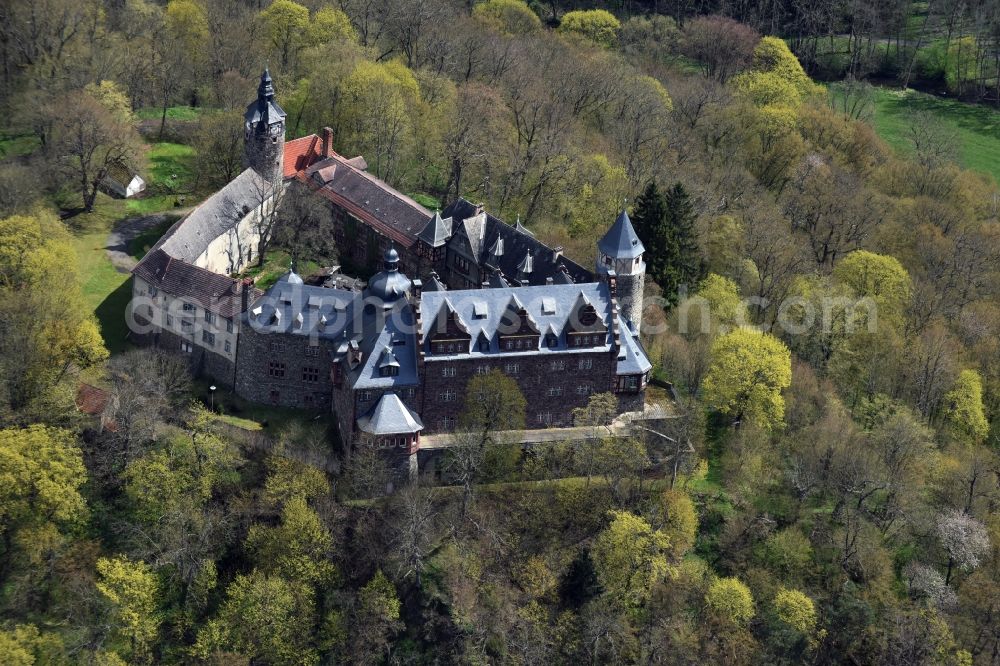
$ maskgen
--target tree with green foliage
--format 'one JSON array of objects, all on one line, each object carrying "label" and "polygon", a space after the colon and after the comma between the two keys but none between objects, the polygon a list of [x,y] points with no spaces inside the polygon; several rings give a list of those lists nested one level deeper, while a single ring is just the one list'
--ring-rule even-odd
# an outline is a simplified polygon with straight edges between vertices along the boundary
[{"label": "tree with green foliage", "polygon": [[702,386],[703,397],[706,403],[721,413],[732,416],[736,425],[746,419],[765,429],[770,429],[782,423],[785,409],[782,391],[791,384],[791,356],[787,347],[775,337],[750,328],[739,328],[716,339],[711,346],[711,364]]},{"label": "tree with green foliage", "polygon": [[678,561],[694,545],[697,534],[699,521],[697,510],[691,498],[686,492],[676,489],[668,489],[661,494],[659,500],[660,517],[663,523],[660,529],[667,537],[670,543],[670,551],[673,558]]},{"label": "tree with green foliage", "polygon": [[596,538],[590,552],[599,583],[612,602],[629,607],[639,607],[648,599],[653,585],[671,575],[673,571],[667,556],[671,546],[669,539],[663,532],[656,530],[644,519],[626,511],[612,511],[610,523]]},{"label": "tree with green foliage", "polygon": [[128,643],[127,653],[133,663],[145,663],[149,660],[161,621],[158,608],[160,600],[160,587],[158,578],[149,565],[141,561],[134,562],[123,556],[98,559],[96,566],[100,579],[96,584],[98,589],[112,604],[115,632]]},{"label": "tree with green foliage", "polygon": [[336,569],[330,560],[333,542],[330,534],[315,511],[310,508],[302,497],[293,497],[285,503],[281,513],[281,525],[273,527],[258,525],[251,526],[245,545],[246,549],[254,555],[260,570],[266,573],[279,575],[288,580],[299,582],[309,586],[327,586],[336,579]]},{"label": "tree with green foliage", "polygon": [[621,24],[614,15],[604,9],[594,9],[592,10],[577,10],[568,12],[561,17],[558,30],[562,33],[580,36],[598,45],[610,48],[616,45]]},{"label": "tree with green foliage", "polygon": [[754,601],[750,590],[745,584],[735,577],[719,578],[711,583],[705,596],[705,603],[712,616],[717,620],[725,624],[733,626],[742,626],[747,624],[755,615]]},{"label": "tree with green foliage", "polygon": [[898,322],[909,303],[912,287],[910,276],[899,260],[892,256],[879,254],[864,250],[857,250],[850,253],[835,265],[833,276],[835,280],[850,287],[858,298],[870,298],[878,307],[877,317],[892,324]]},{"label": "tree with green foliage", "polygon": [[291,0],[276,0],[259,14],[259,19],[274,52],[280,56],[280,63],[283,70],[288,67],[290,63],[302,46],[309,24],[309,12],[308,8]]},{"label": "tree with green foliage", "polygon": [[486,0],[475,5],[473,9],[473,17],[479,20],[502,33],[510,35],[521,35],[535,32],[541,28],[541,22],[537,15],[523,0]]},{"label": "tree with green foliage", "polygon": [[944,415],[945,423],[952,435],[961,441],[972,444],[979,444],[988,436],[990,425],[984,410],[982,381],[978,372],[972,369],[965,369],[960,372],[953,387],[944,397],[945,410]]},{"label": "tree with green foliage", "polygon": [[401,604],[394,586],[379,568],[371,579],[359,591],[355,620],[353,624],[354,634],[352,643],[354,655],[358,664],[377,664],[389,661],[391,657],[391,637],[401,628],[400,617]]},{"label": "tree with green foliage", "polygon": [[60,526],[71,526],[80,523],[86,516],[88,507],[80,491],[87,479],[82,456],[72,432],[33,424],[25,429],[0,429],[0,530],[5,544],[3,557],[9,557],[14,536],[20,530],[39,527],[53,523]]},{"label": "tree with green foliage", "polygon": [[303,666],[313,666],[319,663],[319,657],[313,645],[314,605],[312,593],[298,584],[256,570],[248,575],[240,575],[226,588],[226,597],[217,614],[199,630],[196,642],[191,651],[194,656],[205,660],[227,653],[234,653],[254,662]]},{"label": "tree with green foliage", "polygon": [[687,191],[680,182],[676,182],[666,193],[664,199],[666,211],[665,226],[667,241],[666,251],[668,256],[663,275],[663,282],[659,282],[665,294],[675,294],[682,284],[692,290],[705,275],[705,266],[698,247],[695,226],[697,217]]}]

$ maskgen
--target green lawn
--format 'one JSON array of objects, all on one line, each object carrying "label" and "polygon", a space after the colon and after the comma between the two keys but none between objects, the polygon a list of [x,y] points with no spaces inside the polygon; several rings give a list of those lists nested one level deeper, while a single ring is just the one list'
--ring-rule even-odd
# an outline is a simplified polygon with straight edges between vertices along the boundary
[{"label": "green lawn", "polygon": [[119,273],[110,262],[106,253],[107,236],[112,225],[122,214],[122,202],[100,194],[94,213],[77,215],[72,221],[74,232],[74,242],[82,284],[83,295],[87,308],[94,311],[100,325],[105,344],[112,354],[122,352],[126,347],[126,337],[125,310],[131,295],[128,273]]},{"label": "green lawn", "polygon": [[21,156],[30,154],[40,147],[40,140],[33,134],[20,134],[14,135],[0,134],[0,159]]},{"label": "green lawn", "polygon": [[[167,108],[167,120],[192,121],[197,120],[204,109],[185,106],[178,106]],[[142,108],[136,112],[136,116],[141,120],[160,120],[162,116],[162,108]]]},{"label": "green lawn", "polygon": [[[873,125],[879,136],[900,153],[907,154],[913,151],[909,136],[911,116],[914,112],[928,112],[937,118],[956,133],[959,144],[958,153],[961,166],[990,175],[1000,182],[1000,111],[981,105],[970,104],[915,91],[876,87],[875,92]],[[836,87],[831,87],[832,95],[837,95]]]},{"label": "green lawn", "polygon": [[959,154],[962,166],[992,175],[1000,182],[1000,111],[983,106],[964,103],[956,100],[945,99],[911,90],[906,91],[878,88],[876,94],[874,126],[879,136],[896,149],[904,153],[912,150],[907,137],[911,112],[924,111],[931,113],[957,132],[960,143]]}]

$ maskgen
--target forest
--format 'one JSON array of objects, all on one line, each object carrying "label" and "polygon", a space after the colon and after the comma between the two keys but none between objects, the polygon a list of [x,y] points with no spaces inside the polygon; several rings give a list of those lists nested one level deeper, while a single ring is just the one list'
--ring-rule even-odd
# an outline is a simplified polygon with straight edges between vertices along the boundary
[{"label": "forest", "polygon": [[[988,101],[997,84],[994,12],[988,3],[615,3],[423,0],[8,0],[0,5],[0,434],[0,661],[4,664],[697,664],[1000,664],[1000,191],[993,176],[961,166],[955,136],[935,115],[908,115],[902,147],[892,149],[872,128],[870,75],[943,81],[954,93]],[[242,113],[268,65],[293,138],[330,126],[338,153],[365,156],[370,172],[433,207],[466,196],[589,265],[596,242],[625,205],[647,249],[647,313],[642,336],[658,383],[676,391],[667,442],[629,435],[521,449],[502,434],[523,425],[527,405],[512,381],[499,373],[472,380],[459,419],[463,440],[432,475],[385,494],[388,471],[378,454],[333,441],[323,415],[272,409],[262,416],[215,396],[178,358],[125,341],[119,297],[126,275],[105,262],[104,238],[119,222],[155,212],[167,223],[242,170]],[[115,162],[149,175],[150,193],[128,204],[109,198],[100,185]],[[277,228],[274,254],[325,260],[329,242]],[[574,416],[581,425],[607,423],[607,394]],[[101,387],[107,402],[89,411],[80,386]],[[290,210],[286,228],[316,211]]]}]

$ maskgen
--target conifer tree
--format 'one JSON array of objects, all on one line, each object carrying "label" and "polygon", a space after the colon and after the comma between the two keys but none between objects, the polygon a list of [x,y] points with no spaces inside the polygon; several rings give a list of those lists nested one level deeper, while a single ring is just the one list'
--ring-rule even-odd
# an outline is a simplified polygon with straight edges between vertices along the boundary
[{"label": "conifer tree", "polygon": [[665,193],[664,200],[665,204],[663,274],[658,278],[654,278],[663,290],[664,297],[672,304],[676,303],[679,288],[684,285],[692,292],[705,274],[705,266],[698,247],[695,225],[696,215],[688,193],[679,181]]},{"label": "conifer tree", "polygon": [[645,248],[645,259],[647,267],[647,274],[658,284],[662,284],[661,280],[664,274],[666,255],[666,232],[665,228],[666,212],[666,201],[654,182],[650,182],[642,194],[636,199],[634,211],[631,219],[636,232]]}]

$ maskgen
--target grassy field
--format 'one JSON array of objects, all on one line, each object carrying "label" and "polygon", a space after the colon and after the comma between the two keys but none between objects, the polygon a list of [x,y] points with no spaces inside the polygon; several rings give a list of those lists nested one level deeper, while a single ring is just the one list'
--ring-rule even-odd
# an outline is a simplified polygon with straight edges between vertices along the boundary
[{"label": "grassy field", "polygon": [[149,166],[142,174],[147,184],[147,191],[143,197],[127,201],[126,207],[130,214],[143,215],[172,209],[179,206],[190,205],[193,201],[196,179],[194,160],[196,153],[193,147],[176,143],[162,142],[153,144],[146,157]]},{"label": "grassy field", "polygon": [[[1000,111],[984,106],[965,103],[954,99],[947,99],[916,91],[876,87],[872,123],[878,135],[901,154],[908,154],[913,150],[909,135],[909,130],[914,112],[930,113],[956,134],[959,145],[957,151],[961,166],[991,175],[1000,183]],[[837,96],[836,88],[831,86],[832,95]]]},{"label": "grassy field", "polygon": [[100,325],[105,344],[111,353],[119,353],[127,347],[124,314],[130,295],[127,273],[119,273],[109,261],[106,251],[108,233],[112,226],[124,213],[124,203],[101,194],[93,213],[79,215],[72,219],[74,230],[74,245],[77,255],[79,273],[81,277],[83,294],[87,308],[94,311]]},{"label": "grassy field", "polygon": [[10,135],[0,133],[0,159],[11,157],[16,157],[30,154],[40,147],[40,140],[33,134],[18,134]]},{"label": "grassy field", "polygon": [[929,112],[957,132],[960,143],[959,156],[963,167],[990,174],[1000,182],[1000,112],[981,105],[973,105],[954,100],[941,98],[911,90],[905,91],[878,88],[876,92],[874,126],[878,134],[894,148],[905,153],[911,149],[907,136],[911,113],[916,112]]},{"label": "grassy field", "polygon": [[[182,106],[176,107],[168,107],[166,116],[168,120],[193,121],[198,119],[202,109],[193,107]],[[162,116],[162,108],[142,108],[136,112],[136,116],[141,120],[160,120]]]}]

